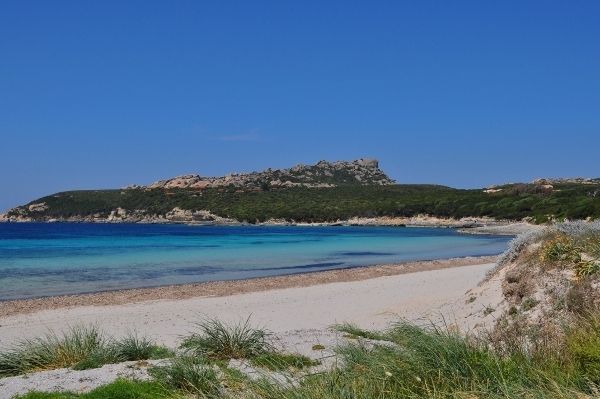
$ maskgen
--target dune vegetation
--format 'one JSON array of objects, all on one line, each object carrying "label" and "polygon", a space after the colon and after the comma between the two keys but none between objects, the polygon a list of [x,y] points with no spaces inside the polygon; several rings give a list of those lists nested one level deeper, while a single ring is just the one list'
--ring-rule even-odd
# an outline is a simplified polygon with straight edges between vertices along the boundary
[{"label": "dune vegetation", "polygon": [[76,326],[59,335],[52,332],[43,337],[35,339],[26,339],[19,342],[11,348],[0,351],[0,377],[12,376],[31,372],[70,367],[76,370],[81,370],[100,367],[105,364],[129,361],[161,358],[170,356],[171,351],[167,348],[156,345],[148,339],[132,334],[118,340],[109,337],[95,326]]},{"label": "dune vegetation", "polygon": [[[268,377],[271,367],[265,369],[265,379],[252,380],[221,362],[200,356],[180,355],[164,365],[149,370],[154,379],[150,382],[135,382],[119,381],[83,395],[30,393],[23,398],[105,398],[105,392],[111,392],[111,398],[162,398],[181,397],[218,398],[316,398],[320,399],[357,398],[572,398],[596,397],[600,380],[600,357],[595,356],[600,335],[599,324],[593,324],[586,317],[585,321],[570,329],[566,347],[538,346],[532,350],[517,344],[520,338],[516,337],[511,350],[500,353],[493,349],[494,343],[483,337],[469,337],[439,329],[423,328],[400,321],[379,335],[386,341],[370,346],[361,341],[338,348],[341,367],[325,372],[299,374],[295,371],[282,374],[287,378],[280,383]],[[374,332],[354,330],[357,335],[371,336]],[[582,334],[589,339],[581,339]]]},{"label": "dune vegetation", "polygon": [[[119,381],[83,395],[30,393],[23,398],[171,398],[175,397],[283,399],[396,398],[597,398],[600,392],[600,298],[597,288],[600,278],[600,223],[577,222],[555,226],[516,238],[493,273],[501,273],[503,293],[507,306],[493,328],[465,334],[453,328],[422,326],[400,321],[383,331],[367,331],[350,324],[333,326],[346,336],[347,342],[336,349],[336,367],[325,367],[300,355],[278,352],[271,343],[269,332],[252,326],[248,319],[233,326],[211,319],[200,321],[195,332],[184,338],[180,348],[161,364],[150,368],[151,382]],[[85,357],[78,356],[66,361],[49,360],[45,366],[29,366],[33,360],[22,361],[21,370],[34,370],[57,366],[76,365]],[[120,347],[77,338],[82,344],[62,346],[90,348],[80,352],[95,353],[97,347]],[[5,371],[8,358],[31,359],[23,344],[20,349],[0,356]],[[241,360],[260,372],[261,378],[251,378],[234,365]],[[140,346],[139,341],[128,341],[128,354],[144,353],[138,357],[148,356],[152,352],[131,350]],[[35,349],[43,342],[49,347],[61,347],[54,343],[68,340],[47,339],[43,341],[28,341]]]}]

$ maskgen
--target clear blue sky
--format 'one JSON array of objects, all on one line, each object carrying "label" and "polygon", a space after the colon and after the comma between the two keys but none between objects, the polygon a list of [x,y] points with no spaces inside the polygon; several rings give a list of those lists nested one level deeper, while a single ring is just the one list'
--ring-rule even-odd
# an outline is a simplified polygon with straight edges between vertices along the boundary
[{"label": "clear blue sky", "polygon": [[212,175],[313,162],[322,159],[350,159],[365,156],[380,158],[382,167],[399,182],[440,183],[464,188],[511,181],[527,181],[540,176],[600,176],[600,1],[310,1],[212,1],[104,1],[3,1],[0,18],[0,210],[59,190],[115,187],[193,172]]}]

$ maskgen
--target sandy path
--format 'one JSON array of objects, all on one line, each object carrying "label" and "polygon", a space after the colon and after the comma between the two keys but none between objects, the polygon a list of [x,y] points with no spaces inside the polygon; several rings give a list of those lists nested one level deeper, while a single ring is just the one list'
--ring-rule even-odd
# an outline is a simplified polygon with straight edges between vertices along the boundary
[{"label": "sandy path", "polygon": [[461,316],[464,294],[479,283],[494,263],[484,264],[373,278],[361,281],[339,282],[311,286],[277,289],[226,296],[149,301],[137,303],[106,306],[83,306],[71,308],[46,310],[0,318],[0,346],[6,346],[18,339],[39,336],[49,329],[58,330],[70,325],[93,323],[116,336],[132,330],[151,337],[167,345],[174,346],[181,335],[190,331],[193,322],[203,315],[217,317],[226,321],[235,321],[252,315],[253,322],[281,335],[297,330],[323,329],[337,322],[353,322],[365,328],[383,328],[390,322],[401,317],[412,319],[439,317],[440,312],[450,319]]}]

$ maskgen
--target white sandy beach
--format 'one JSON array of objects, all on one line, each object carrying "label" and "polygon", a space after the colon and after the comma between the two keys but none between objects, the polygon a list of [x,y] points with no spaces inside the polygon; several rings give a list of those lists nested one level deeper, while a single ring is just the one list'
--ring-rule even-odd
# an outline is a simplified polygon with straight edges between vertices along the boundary
[{"label": "white sandy beach", "polygon": [[155,300],[136,303],[105,306],[86,306],[52,309],[0,318],[0,337],[3,347],[23,338],[40,336],[50,330],[59,331],[65,327],[80,324],[95,324],[111,334],[118,335],[133,331],[149,336],[166,345],[175,346],[179,337],[192,329],[194,322],[203,316],[214,317],[227,321],[238,321],[251,315],[253,322],[270,330],[279,336],[296,335],[309,330],[323,330],[335,323],[351,322],[365,328],[379,329],[400,318],[412,320],[438,319],[442,314],[448,321],[460,323],[465,314],[464,298],[467,291],[477,286],[494,264],[488,263],[374,278],[358,281],[340,282],[214,297],[202,297],[172,300]]},{"label": "white sandy beach", "polygon": [[[422,323],[441,322],[466,330],[478,323],[493,321],[493,317],[484,311],[487,307],[497,307],[501,299],[500,285],[495,281],[480,285],[487,272],[494,267],[494,263],[471,264],[476,259],[418,263],[414,267],[444,267],[439,269],[418,271],[347,281],[330,282],[254,291],[227,295],[148,300],[108,305],[64,306],[48,300],[40,305],[58,306],[0,317],[0,347],[8,347],[21,339],[38,337],[52,330],[58,332],[68,327],[83,324],[94,324],[115,337],[134,331],[171,347],[176,347],[181,336],[188,333],[194,328],[193,323],[203,317],[214,317],[227,322],[237,322],[251,316],[253,324],[263,327],[274,333],[275,344],[283,351],[300,353],[319,361],[324,369],[335,366],[335,347],[353,339],[330,328],[333,324],[349,322],[368,329],[382,329],[400,318]],[[146,366],[139,367],[129,362],[88,370],[59,369],[0,379],[0,399],[28,392],[28,390],[85,392],[121,377],[148,378]],[[228,283],[227,288],[241,288],[256,289],[255,285],[261,282],[303,284],[312,278],[357,278],[363,275],[402,270],[390,265],[359,270],[324,272],[310,275]],[[119,294],[106,293],[99,297],[103,300],[120,299]],[[164,293],[160,290],[141,291],[149,296]],[[82,297],[74,299],[98,301],[97,296]],[[184,292],[192,290],[194,286],[180,287]],[[323,346],[317,351],[313,348],[317,343]]]}]

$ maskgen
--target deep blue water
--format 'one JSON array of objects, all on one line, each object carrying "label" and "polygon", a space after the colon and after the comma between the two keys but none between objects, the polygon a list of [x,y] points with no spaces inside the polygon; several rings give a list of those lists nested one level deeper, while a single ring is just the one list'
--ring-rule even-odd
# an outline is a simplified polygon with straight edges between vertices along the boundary
[{"label": "deep blue water", "polygon": [[510,237],[462,235],[451,229],[375,227],[292,227],[152,225],[136,224],[26,223],[22,224],[0,223],[0,300],[46,296],[216,280],[247,278],[415,260],[424,260],[466,256],[498,254],[504,250]]}]

